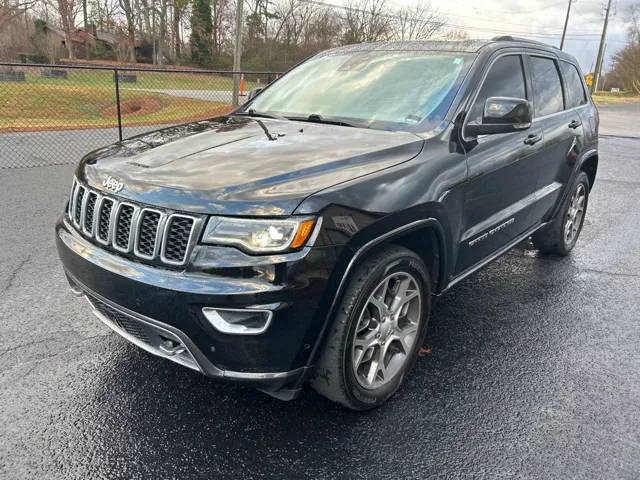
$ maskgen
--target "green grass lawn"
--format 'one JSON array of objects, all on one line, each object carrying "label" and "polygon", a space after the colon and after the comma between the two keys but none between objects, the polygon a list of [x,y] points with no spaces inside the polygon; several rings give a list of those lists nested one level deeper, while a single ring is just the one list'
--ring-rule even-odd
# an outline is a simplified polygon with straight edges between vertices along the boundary
[{"label": "green grass lawn", "polygon": [[630,103],[631,102],[640,101],[640,95],[636,94],[632,92],[625,91],[617,93],[613,93],[608,91],[598,91],[591,96],[596,104]]},{"label": "green grass lawn", "polygon": [[[212,74],[157,72],[121,72],[121,75],[136,75],[138,80],[134,83],[128,83],[120,82],[121,87],[179,90],[214,90],[231,91],[233,87],[233,78]],[[113,71],[99,70],[86,70],[68,69],[68,79],[58,79],[42,78],[39,68],[27,68],[26,73],[26,83],[32,85],[55,85],[71,87],[87,87],[94,88],[99,87],[114,88]],[[245,81],[245,92],[264,84],[268,81],[266,75],[259,84],[254,81]]]},{"label": "green grass lawn", "polygon": [[[99,86],[85,86],[53,80],[50,84],[31,83],[0,83],[0,132],[17,131],[32,131],[110,127],[117,126],[117,112],[113,87],[103,84]],[[170,96],[160,93],[123,90],[121,94],[121,102],[123,126],[178,123],[209,118],[226,113],[232,108],[226,103]]]}]

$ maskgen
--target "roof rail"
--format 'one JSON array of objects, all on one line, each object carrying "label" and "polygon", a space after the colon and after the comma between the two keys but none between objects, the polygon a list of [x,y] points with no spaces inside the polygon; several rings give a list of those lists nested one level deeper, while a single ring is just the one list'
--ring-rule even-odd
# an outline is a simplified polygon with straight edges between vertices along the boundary
[{"label": "roof rail", "polygon": [[516,37],[508,35],[503,35],[501,36],[497,36],[490,39],[493,41],[505,41],[520,42],[529,43],[537,45],[541,45],[546,47],[550,47],[558,50],[558,47],[541,42],[520,37]]}]

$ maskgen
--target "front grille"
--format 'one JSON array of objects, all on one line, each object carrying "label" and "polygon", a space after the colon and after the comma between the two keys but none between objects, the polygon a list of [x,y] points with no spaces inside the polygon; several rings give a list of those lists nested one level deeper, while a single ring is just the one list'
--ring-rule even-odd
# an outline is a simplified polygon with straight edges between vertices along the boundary
[{"label": "front grille", "polygon": [[74,218],[76,225],[80,225],[81,218],[82,214],[82,203],[86,189],[81,186],[79,186],[76,194],[76,198],[74,210]]},{"label": "front grille", "polygon": [[179,263],[183,262],[188,246],[194,222],[193,218],[174,215],[169,219],[167,227],[167,237],[165,245],[164,258],[170,262]]},{"label": "front grille", "polygon": [[134,206],[127,204],[121,204],[118,213],[116,221],[115,245],[121,249],[127,250],[129,247],[130,235],[134,212]]},{"label": "front grille", "polygon": [[141,214],[136,247],[137,253],[145,257],[152,257],[155,255],[158,229],[161,215],[158,211],[143,210]]},{"label": "front grille", "polygon": [[84,228],[85,232],[91,234],[93,230],[94,212],[97,198],[97,194],[94,192],[90,192],[87,199],[84,224]]},{"label": "front grille", "polygon": [[121,254],[133,255],[147,261],[160,262],[174,266],[182,265],[186,262],[193,240],[195,228],[198,223],[198,218],[191,216],[153,209],[128,202],[122,202],[117,199],[89,189],[74,181],[70,198],[69,218],[73,220],[73,224],[86,236],[106,247],[115,250]]},{"label": "front grille", "polygon": [[109,242],[109,231],[110,221],[112,209],[114,205],[114,201],[107,198],[103,198],[99,212],[99,216],[97,236],[98,239],[105,243]]}]

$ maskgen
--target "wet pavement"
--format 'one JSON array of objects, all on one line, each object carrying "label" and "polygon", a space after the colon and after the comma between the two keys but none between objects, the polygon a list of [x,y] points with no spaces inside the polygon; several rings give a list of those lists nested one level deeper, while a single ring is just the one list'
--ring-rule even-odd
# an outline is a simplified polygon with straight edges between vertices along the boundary
[{"label": "wet pavement", "polygon": [[601,105],[598,106],[601,121],[600,128],[600,135],[606,135],[632,137],[640,137],[640,101],[633,102]]},{"label": "wet pavement", "polygon": [[640,207],[640,139],[606,138],[601,139],[601,164],[582,235],[570,258],[539,257],[524,245],[443,295],[435,307],[425,343],[428,353],[421,357],[401,391],[382,408],[365,414],[346,411],[308,390],[296,402],[284,403],[250,389],[214,381],[145,353],[115,335],[90,314],[88,304],[70,295],[53,244],[53,222],[64,205],[73,169],[69,166],[6,170],[0,174],[0,479],[176,478],[488,478],[598,478],[637,479],[640,475]]}]

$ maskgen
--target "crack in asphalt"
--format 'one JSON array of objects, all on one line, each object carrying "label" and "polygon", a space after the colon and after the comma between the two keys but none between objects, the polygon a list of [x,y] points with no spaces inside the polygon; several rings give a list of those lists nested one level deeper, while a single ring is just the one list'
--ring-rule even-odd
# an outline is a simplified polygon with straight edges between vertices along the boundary
[{"label": "crack in asphalt", "polygon": [[604,270],[581,268],[576,267],[580,272],[593,273],[607,275],[624,277],[631,278],[640,278],[640,274],[628,273],[613,272]]},{"label": "crack in asphalt", "polygon": [[[46,338],[22,344],[6,349],[0,349],[0,358],[9,353],[46,342],[59,340],[52,336]],[[64,350],[54,353],[36,361],[40,361],[46,359],[51,358],[64,353],[73,348],[89,340],[100,337],[104,337],[112,335],[112,332],[107,332],[109,333],[93,335],[88,337],[84,337],[81,339],[68,345]],[[58,334],[73,333],[73,330],[63,331],[57,332]],[[20,362],[17,364],[28,363],[29,361],[25,362]]]},{"label": "crack in asphalt", "polygon": [[28,253],[26,257],[17,264],[11,271],[8,276],[7,282],[0,292],[0,296],[6,294],[8,290],[12,288],[15,281],[19,272],[23,269],[32,258],[32,253]]}]

